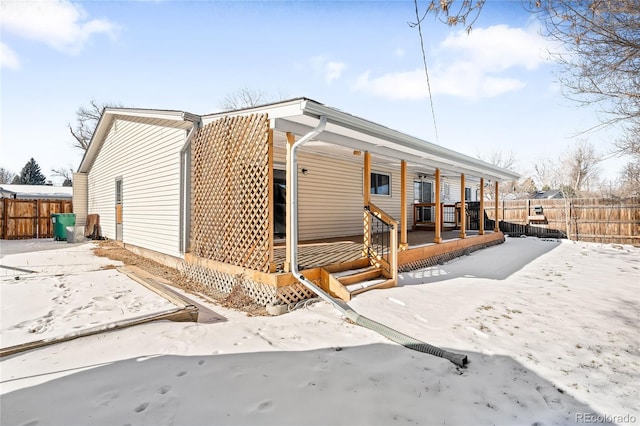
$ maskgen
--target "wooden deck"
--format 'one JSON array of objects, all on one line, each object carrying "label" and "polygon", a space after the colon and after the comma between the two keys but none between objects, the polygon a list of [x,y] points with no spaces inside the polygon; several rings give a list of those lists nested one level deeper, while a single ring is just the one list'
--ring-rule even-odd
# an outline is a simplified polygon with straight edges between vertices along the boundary
[{"label": "wooden deck", "polygon": [[[300,270],[320,267],[332,264],[348,262],[362,258],[363,240],[363,235],[309,241],[299,243],[298,257]],[[420,247],[433,245],[434,231],[411,231],[407,233],[408,239],[409,249]],[[275,245],[274,252],[274,257],[278,271],[282,271],[285,260],[286,252],[284,243]],[[442,232],[443,243],[458,240],[460,230],[451,230]],[[478,231],[466,230],[466,238],[470,239],[478,235]],[[486,234],[491,234],[493,231],[486,231]]]}]

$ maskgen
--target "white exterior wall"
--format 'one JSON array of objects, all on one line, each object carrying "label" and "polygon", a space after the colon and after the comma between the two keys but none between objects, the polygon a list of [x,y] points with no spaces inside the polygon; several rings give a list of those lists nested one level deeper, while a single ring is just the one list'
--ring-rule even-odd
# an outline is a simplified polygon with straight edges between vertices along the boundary
[{"label": "white exterior wall", "polygon": [[86,173],[73,173],[73,210],[76,215],[76,226],[85,226],[88,212],[88,177]]},{"label": "white exterior wall", "polygon": [[[303,147],[298,153],[298,169],[308,169],[307,175],[300,173],[298,182],[299,212],[299,237],[300,241],[327,238],[358,235],[363,233],[363,183],[364,157],[360,155],[361,164],[354,162],[305,152]],[[371,202],[400,222],[401,180],[400,169],[396,170],[372,166],[372,172],[383,172],[391,175],[391,196],[371,194]],[[407,175],[407,220],[410,228],[413,222],[413,176]],[[275,162],[285,164],[285,150],[276,148],[274,155]]]},{"label": "white exterior wall", "polygon": [[115,179],[121,177],[123,182],[123,242],[177,257],[182,257],[180,250],[180,151],[185,141],[186,131],[155,125],[153,120],[138,122],[116,119],[109,132],[99,153],[92,166],[88,176],[88,214],[96,213],[100,215],[100,222],[103,235],[111,239],[115,239]]},{"label": "white exterior wall", "polygon": [[[441,197],[443,203],[451,204],[460,201],[461,197],[461,192],[460,177],[443,177],[442,182]],[[477,182],[468,180],[468,177],[465,182],[465,188],[471,188],[471,198],[465,201],[479,201],[478,198],[477,192],[479,185]],[[447,199],[444,188],[445,188],[445,184],[449,186],[449,196]]]}]

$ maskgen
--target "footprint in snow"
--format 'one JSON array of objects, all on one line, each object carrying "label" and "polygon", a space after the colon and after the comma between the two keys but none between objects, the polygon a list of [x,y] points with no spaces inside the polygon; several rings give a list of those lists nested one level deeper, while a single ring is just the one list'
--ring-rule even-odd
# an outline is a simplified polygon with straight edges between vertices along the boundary
[{"label": "footprint in snow", "polygon": [[406,306],[406,304],[402,301],[395,299],[391,297],[388,297],[388,300],[392,302],[402,306]]},{"label": "footprint in snow", "polygon": [[269,400],[267,400],[260,403],[257,408],[257,411],[259,411],[263,412],[269,410],[273,405],[273,401]]},{"label": "footprint in snow", "polygon": [[488,339],[489,336],[485,333],[472,327],[468,326],[467,329],[471,331],[478,336],[483,338]]},{"label": "footprint in snow", "polygon": [[175,377],[181,377],[187,374],[187,372],[185,371],[181,371],[175,375],[177,376]]},{"label": "footprint in snow", "polygon": [[414,317],[418,320],[419,320],[425,323],[429,323],[427,322],[429,321],[423,318],[419,315],[416,314]]},{"label": "footprint in snow", "polygon": [[134,410],[137,413],[139,413],[145,410],[149,405],[149,403],[147,402],[145,402],[136,407]]},{"label": "footprint in snow", "polygon": [[163,395],[168,393],[171,389],[171,386],[166,385],[168,386],[163,386],[158,389],[158,393]]}]

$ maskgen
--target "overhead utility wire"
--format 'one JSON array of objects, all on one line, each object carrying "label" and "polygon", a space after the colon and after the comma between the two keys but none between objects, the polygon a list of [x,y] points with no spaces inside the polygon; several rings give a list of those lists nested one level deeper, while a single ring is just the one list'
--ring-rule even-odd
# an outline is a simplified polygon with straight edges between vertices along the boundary
[{"label": "overhead utility wire", "polygon": [[435,133],[436,139],[436,143],[440,144],[439,143],[439,138],[433,101],[428,70],[425,51],[423,37],[421,29],[421,22],[424,17],[421,19],[419,15],[419,10],[417,0],[414,0],[416,17],[420,40],[423,61],[428,91],[431,110]]}]

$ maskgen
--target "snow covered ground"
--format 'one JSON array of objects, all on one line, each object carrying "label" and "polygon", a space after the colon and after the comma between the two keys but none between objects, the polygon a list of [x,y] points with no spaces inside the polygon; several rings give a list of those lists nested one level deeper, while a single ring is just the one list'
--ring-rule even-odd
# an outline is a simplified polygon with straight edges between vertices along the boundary
[{"label": "snow covered ground", "polygon": [[[113,268],[121,263],[94,256],[91,251],[92,243],[68,246],[61,242],[42,241],[32,240],[23,243],[16,241],[3,241],[0,275],[1,320],[0,329],[0,347],[4,348],[39,340],[49,340],[157,312],[175,309],[174,305]],[[43,250],[28,252],[21,250],[25,246]]]},{"label": "snow covered ground", "polygon": [[[471,363],[463,370],[444,360],[397,346],[373,332],[349,323],[324,301],[279,317],[250,317],[198,299],[199,303],[222,315],[225,321],[190,323],[158,322],[91,336],[4,358],[0,362],[1,425],[64,425],[345,424],[450,424],[638,424],[640,411],[637,400],[640,389],[640,249],[627,246],[549,241],[530,238],[509,238],[505,244],[477,252],[443,265],[402,274],[398,288],[366,292],[350,303],[360,313],[429,343],[467,354]],[[61,272],[72,274],[85,262],[114,263],[108,259],[92,260],[89,245],[73,246],[66,262],[55,266],[45,260],[51,251],[2,256],[0,264],[40,270],[60,268]],[[5,287],[17,285],[11,279],[2,278],[2,339],[5,335],[5,305],[15,309],[12,291],[5,294]],[[113,298],[115,289],[106,287],[99,297],[90,292],[87,297]],[[74,321],[59,321],[56,326],[73,328]],[[18,303],[27,317],[32,304]],[[80,289],[78,280],[66,282],[71,289]],[[97,303],[85,311],[97,311]]]}]

